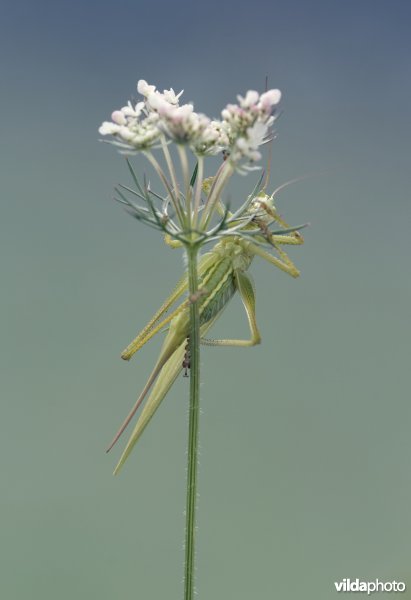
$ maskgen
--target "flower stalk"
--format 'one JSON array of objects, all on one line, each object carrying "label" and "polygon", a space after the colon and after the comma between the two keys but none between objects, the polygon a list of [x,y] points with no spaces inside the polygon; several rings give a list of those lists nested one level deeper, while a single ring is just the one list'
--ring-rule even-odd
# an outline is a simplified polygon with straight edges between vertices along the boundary
[{"label": "flower stalk", "polygon": [[165,137],[161,135],[161,143],[164,155],[168,168],[172,182],[174,193],[178,199],[179,193],[179,188],[177,179],[174,167],[168,147]]},{"label": "flower stalk", "polygon": [[197,172],[194,203],[193,218],[193,227],[196,228],[198,224],[199,208],[200,208],[201,196],[203,182],[204,172],[204,159],[201,155],[198,159],[197,168]]},{"label": "flower stalk", "polygon": [[189,296],[190,300],[189,348],[190,358],[190,383],[189,416],[188,448],[187,463],[186,517],[184,578],[184,600],[193,600],[194,596],[195,574],[195,542],[196,520],[197,491],[198,453],[199,421],[199,393],[200,371],[200,319],[198,301],[198,277],[197,270],[198,244],[193,244],[186,247],[188,263]]}]

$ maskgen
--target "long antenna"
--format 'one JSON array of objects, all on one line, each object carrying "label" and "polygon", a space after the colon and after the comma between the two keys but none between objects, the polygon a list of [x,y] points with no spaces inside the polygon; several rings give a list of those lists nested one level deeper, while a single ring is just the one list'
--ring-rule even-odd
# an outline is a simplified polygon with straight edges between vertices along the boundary
[{"label": "long antenna", "polygon": [[[273,137],[270,142],[269,147],[267,161],[267,165],[265,173],[265,180],[262,189],[265,192],[269,183],[271,170],[272,155]],[[266,75],[265,80],[265,92],[269,91],[268,90],[268,75]]]}]

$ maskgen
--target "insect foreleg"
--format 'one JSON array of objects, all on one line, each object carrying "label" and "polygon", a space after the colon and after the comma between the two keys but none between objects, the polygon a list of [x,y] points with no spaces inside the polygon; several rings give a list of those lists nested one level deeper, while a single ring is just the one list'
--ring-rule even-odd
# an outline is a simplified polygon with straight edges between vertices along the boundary
[{"label": "insect foreleg", "polygon": [[165,234],[164,239],[165,243],[172,248],[180,248],[184,245],[180,241],[172,238],[170,234]]},{"label": "insect foreleg", "polygon": [[271,236],[271,241],[278,244],[291,245],[300,245],[304,243],[304,239],[302,235],[297,231],[296,231],[291,234],[287,234],[283,235],[279,234],[275,234]]},{"label": "insect foreleg", "polygon": [[201,344],[212,346],[224,346],[247,347],[253,346],[259,344],[261,340],[261,336],[256,322],[255,305],[255,294],[252,281],[249,276],[237,269],[234,273],[236,281],[236,286],[238,290],[246,312],[251,334],[251,338],[247,340],[235,339],[212,339],[202,338],[200,341]]},{"label": "insect foreleg", "polygon": [[279,268],[293,277],[298,277],[300,273],[286,253],[276,246],[276,249],[279,253],[281,258],[277,258],[262,248],[254,244],[250,243],[248,247],[249,250]]}]

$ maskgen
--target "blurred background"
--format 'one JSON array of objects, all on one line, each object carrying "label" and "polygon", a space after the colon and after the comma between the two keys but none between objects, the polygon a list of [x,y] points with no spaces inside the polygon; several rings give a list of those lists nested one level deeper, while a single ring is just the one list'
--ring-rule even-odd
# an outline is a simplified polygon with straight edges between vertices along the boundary
[{"label": "blurred background", "polygon": [[[147,321],[184,271],[180,251],[171,251],[154,232],[139,225],[110,199],[116,182],[130,183],[124,161],[111,146],[98,143],[98,125],[136,93],[136,81],[142,77],[160,88],[184,89],[184,99],[212,117],[247,89],[263,90],[265,78],[283,93],[272,164],[272,188],[296,177],[315,174],[279,193],[278,209],[292,225],[310,221],[305,245],[289,252],[303,274],[297,281],[257,259],[252,266],[263,345],[250,350],[204,348],[202,356],[201,448],[197,586],[199,598],[267,598],[325,600],[336,597],[334,582],[347,578],[411,581],[410,311],[410,93],[410,4],[397,0],[329,1],[177,2],[3,0],[0,6],[1,124],[1,369],[2,391],[0,433],[1,492],[0,594],[8,600],[52,600],[134,598],[149,600],[182,598],[187,411],[187,381],[179,378],[119,478],[111,475],[121,448],[108,455],[103,451],[144,384],[162,342],[154,339],[129,365],[118,354]],[[247,324],[238,298],[214,329],[215,336],[247,336]],[[235,202],[251,191],[257,176],[234,177],[229,193]],[[137,158],[135,166],[141,172],[147,167]]]}]

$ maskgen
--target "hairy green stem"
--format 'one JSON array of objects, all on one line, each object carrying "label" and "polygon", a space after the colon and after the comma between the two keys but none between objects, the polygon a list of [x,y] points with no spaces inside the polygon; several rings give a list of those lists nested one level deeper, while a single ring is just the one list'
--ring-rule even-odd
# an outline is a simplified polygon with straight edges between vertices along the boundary
[{"label": "hairy green stem", "polygon": [[184,587],[184,600],[193,600],[195,592],[194,582],[195,570],[195,530],[197,495],[198,438],[199,412],[199,390],[200,320],[198,300],[198,280],[197,269],[198,247],[197,243],[186,246],[188,262],[188,273],[190,308],[189,350],[190,354],[190,391],[189,414],[188,456],[187,479],[186,513],[185,552]]}]

